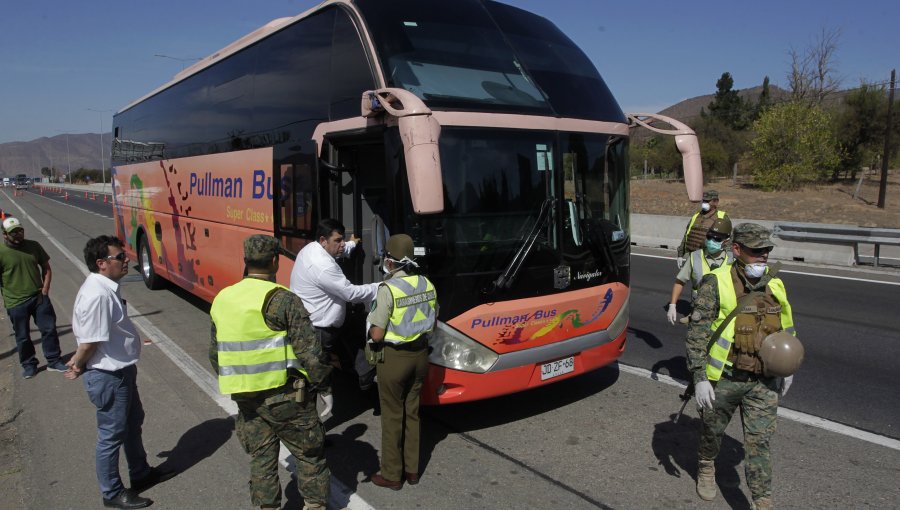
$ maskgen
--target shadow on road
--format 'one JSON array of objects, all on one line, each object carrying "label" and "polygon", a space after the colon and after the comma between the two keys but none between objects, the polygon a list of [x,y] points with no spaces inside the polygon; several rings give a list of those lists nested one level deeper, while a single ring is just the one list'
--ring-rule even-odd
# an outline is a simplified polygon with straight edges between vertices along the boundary
[{"label": "shadow on road", "polygon": [[180,473],[190,469],[195,465],[214,454],[217,450],[229,440],[234,430],[234,417],[227,417],[208,420],[189,429],[180,437],[176,445],[170,450],[161,452],[156,456],[167,459],[159,466]]},{"label": "shadow on road", "polygon": [[657,374],[661,373],[661,370],[664,370],[666,374],[675,379],[678,379],[684,381],[690,380],[690,374],[687,368],[686,356],[676,356],[668,359],[657,361],[651,368],[651,378],[658,380]]},{"label": "shadow on road", "polygon": [[658,349],[663,347],[663,344],[657,336],[650,332],[629,327],[627,330],[631,335],[643,341],[650,347],[654,349]]},{"label": "shadow on road", "polygon": [[[697,473],[697,455],[701,422],[699,418],[682,415],[678,423],[673,422],[677,414],[671,414],[670,419],[655,425],[652,441],[653,452],[664,472],[670,476],[678,478],[691,478],[691,483],[695,484]],[[726,434],[722,440],[720,453],[716,461],[716,481],[721,495],[732,509],[750,508],[750,503],[741,489],[738,468],[744,457],[744,451],[741,443]],[[698,504],[703,502],[697,497]],[[650,469],[658,471],[657,467]]]},{"label": "shadow on road", "polygon": [[608,389],[618,380],[620,372],[617,363],[604,368],[553,384],[514,394],[475,402],[433,407],[422,407],[421,414],[423,418],[421,450],[422,459],[420,469],[424,476],[434,448],[451,434],[460,434],[467,437],[467,432],[503,425],[546,413],[584,399]]}]

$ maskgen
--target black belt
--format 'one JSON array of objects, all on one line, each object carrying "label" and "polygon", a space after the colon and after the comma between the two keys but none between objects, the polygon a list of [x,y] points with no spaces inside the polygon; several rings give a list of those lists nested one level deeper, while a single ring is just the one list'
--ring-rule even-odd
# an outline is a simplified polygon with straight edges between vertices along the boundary
[{"label": "black belt", "polygon": [[723,373],[723,377],[730,380],[737,382],[745,382],[756,381],[763,378],[762,374],[757,373],[740,369],[733,369],[729,372],[727,371]]},{"label": "black belt", "polygon": [[427,349],[428,345],[426,336],[424,334],[417,339],[413,341],[400,343],[398,344],[385,342],[385,345],[396,350],[407,351],[419,351]]}]

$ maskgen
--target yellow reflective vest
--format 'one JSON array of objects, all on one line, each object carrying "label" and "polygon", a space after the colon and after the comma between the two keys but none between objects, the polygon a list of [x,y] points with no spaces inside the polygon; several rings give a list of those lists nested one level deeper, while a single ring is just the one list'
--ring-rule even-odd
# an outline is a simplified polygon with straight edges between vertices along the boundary
[{"label": "yellow reflective vest", "polygon": [[[720,335],[710,347],[706,369],[707,379],[711,381],[719,381],[726,365],[731,366],[728,357],[734,342],[734,319],[726,326]],[[719,315],[710,327],[711,331],[715,332],[728,316],[737,306],[737,299],[731,273],[732,265],[724,265],[710,272],[717,278],[719,301]],[[780,319],[783,330],[795,336],[796,332],[793,323],[791,306],[787,299],[783,282],[775,276],[767,283],[767,287],[781,306]]]},{"label": "yellow reflective vest", "polygon": [[[695,299],[703,277],[708,274],[713,270],[708,263],[705,250],[701,248],[690,253],[691,269],[692,299]],[[724,261],[717,267],[730,266],[734,261],[732,252],[729,250],[725,252]]]},{"label": "yellow reflective vest", "polygon": [[216,327],[219,372],[218,380],[221,393],[228,394],[255,392],[279,387],[287,383],[289,367],[296,369],[306,376],[306,372],[300,368],[298,361],[288,340],[286,331],[274,331],[266,325],[262,310],[269,294],[276,289],[288,289],[275,283],[254,278],[247,278],[222,290],[215,298],[210,311],[211,318]]},{"label": "yellow reflective vest", "polygon": [[436,317],[436,292],[432,283],[424,276],[413,275],[392,278],[383,282],[391,292],[393,303],[392,313],[386,328],[384,340],[390,343],[396,344],[414,341],[424,334],[433,330]]}]

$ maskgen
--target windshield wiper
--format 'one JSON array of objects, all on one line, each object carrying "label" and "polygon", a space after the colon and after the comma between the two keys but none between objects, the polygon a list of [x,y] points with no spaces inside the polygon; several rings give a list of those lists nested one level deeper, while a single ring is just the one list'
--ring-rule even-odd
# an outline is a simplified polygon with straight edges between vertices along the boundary
[{"label": "windshield wiper", "polygon": [[504,271],[493,283],[491,291],[499,289],[507,289],[511,287],[519,273],[525,260],[532,251],[535,242],[551,216],[550,212],[556,200],[551,197],[547,197],[543,202],[538,217],[529,234],[525,239],[517,252]]}]

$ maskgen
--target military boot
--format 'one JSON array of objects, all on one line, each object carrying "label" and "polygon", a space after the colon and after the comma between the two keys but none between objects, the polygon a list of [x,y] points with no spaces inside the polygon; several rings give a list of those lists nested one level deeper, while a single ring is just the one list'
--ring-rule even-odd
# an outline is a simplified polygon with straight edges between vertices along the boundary
[{"label": "military boot", "polygon": [[753,502],[753,510],[772,510],[774,507],[772,500],[772,498],[768,497],[762,497],[764,498],[754,499]]},{"label": "military boot", "polygon": [[697,485],[696,490],[701,499],[708,501],[713,500],[717,493],[717,488],[715,478],[715,467],[714,460],[710,460],[700,459],[698,465]]}]

